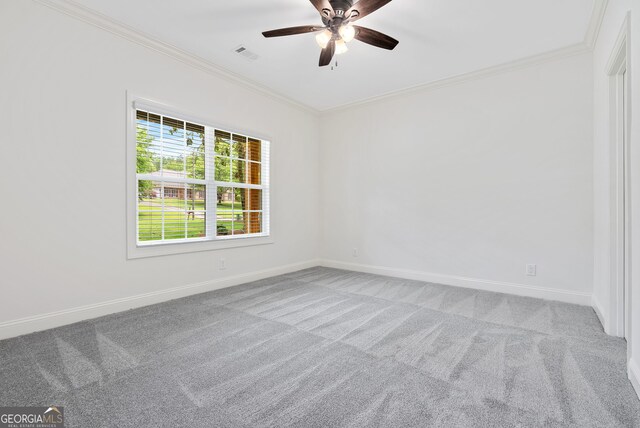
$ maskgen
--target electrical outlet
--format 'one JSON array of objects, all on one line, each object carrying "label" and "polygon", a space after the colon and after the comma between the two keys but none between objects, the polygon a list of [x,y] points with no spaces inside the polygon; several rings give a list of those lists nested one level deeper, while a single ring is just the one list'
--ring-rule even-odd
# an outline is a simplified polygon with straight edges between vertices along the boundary
[{"label": "electrical outlet", "polygon": [[353,248],[352,253],[353,257],[358,257],[359,255],[358,249],[357,248]]},{"label": "electrical outlet", "polygon": [[533,264],[527,264],[526,267],[526,275],[529,276],[536,276],[537,274],[537,265]]},{"label": "electrical outlet", "polygon": [[219,270],[225,270],[227,267],[226,263],[226,259],[224,258],[220,258],[219,261]]}]

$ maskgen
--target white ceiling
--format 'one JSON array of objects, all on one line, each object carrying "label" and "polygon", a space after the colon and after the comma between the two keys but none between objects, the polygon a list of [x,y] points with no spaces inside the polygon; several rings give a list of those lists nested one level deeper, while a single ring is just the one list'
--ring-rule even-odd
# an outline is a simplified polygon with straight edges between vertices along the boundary
[{"label": "white ceiling", "polygon": [[[309,0],[110,0],[75,0],[80,4],[164,42],[196,55],[234,73],[261,84],[280,94],[318,110],[325,110],[392,92],[578,44],[584,41],[594,7],[593,0],[395,0],[358,23],[397,38],[401,42],[394,51],[381,50],[354,40],[349,45],[350,51],[336,58],[339,64],[336,70],[318,67],[319,50],[312,34],[266,39],[261,36],[262,31],[284,27],[320,23],[319,15]],[[241,44],[261,57],[253,63],[232,51]]]}]

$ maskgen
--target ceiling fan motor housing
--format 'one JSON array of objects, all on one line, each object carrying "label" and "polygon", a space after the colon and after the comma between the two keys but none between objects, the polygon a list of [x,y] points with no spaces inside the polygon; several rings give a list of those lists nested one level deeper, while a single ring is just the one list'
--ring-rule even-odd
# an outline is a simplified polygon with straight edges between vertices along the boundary
[{"label": "ceiling fan motor housing", "polygon": [[[335,17],[333,19],[337,19],[341,21],[347,18],[344,14],[348,10],[352,7],[354,1],[350,0],[331,0],[329,1],[335,13]],[[322,19],[324,24],[327,25],[332,21],[328,16],[323,15]]]},{"label": "ceiling fan motor housing", "polygon": [[343,13],[352,7],[354,1],[350,0],[330,0],[330,3],[336,13],[338,13],[338,10],[341,10],[342,12]]}]

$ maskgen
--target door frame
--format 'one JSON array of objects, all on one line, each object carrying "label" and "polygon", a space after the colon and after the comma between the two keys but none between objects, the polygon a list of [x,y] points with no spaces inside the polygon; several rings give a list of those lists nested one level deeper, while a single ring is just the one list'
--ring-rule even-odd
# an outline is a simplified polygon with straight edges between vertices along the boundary
[{"label": "door frame", "polygon": [[630,103],[631,95],[629,81],[630,42],[630,14],[627,14],[618,37],[614,45],[606,70],[609,79],[610,103],[609,108],[611,169],[611,235],[610,258],[610,301],[609,334],[621,337],[629,337],[630,325],[629,319],[630,315],[629,305],[630,299],[630,244],[631,240],[629,222],[630,217],[629,170]]}]

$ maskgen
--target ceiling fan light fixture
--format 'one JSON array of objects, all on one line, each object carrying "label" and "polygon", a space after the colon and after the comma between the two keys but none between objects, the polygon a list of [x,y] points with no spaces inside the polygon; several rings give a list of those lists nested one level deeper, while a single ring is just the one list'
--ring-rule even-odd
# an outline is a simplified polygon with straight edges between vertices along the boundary
[{"label": "ceiling fan light fixture", "polygon": [[355,29],[352,25],[348,24],[344,25],[339,28],[339,33],[343,41],[347,43],[352,41],[355,37],[356,33]]},{"label": "ceiling fan light fixture", "polygon": [[340,39],[337,39],[335,45],[335,54],[338,55],[345,53],[349,50],[344,40]]},{"label": "ceiling fan light fixture", "polygon": [[327,29],[316,35],[316,41],[319,46],[321,49],[325,49],[327,46],[330,40],[332,39],[333,35],[331,31]]}]

